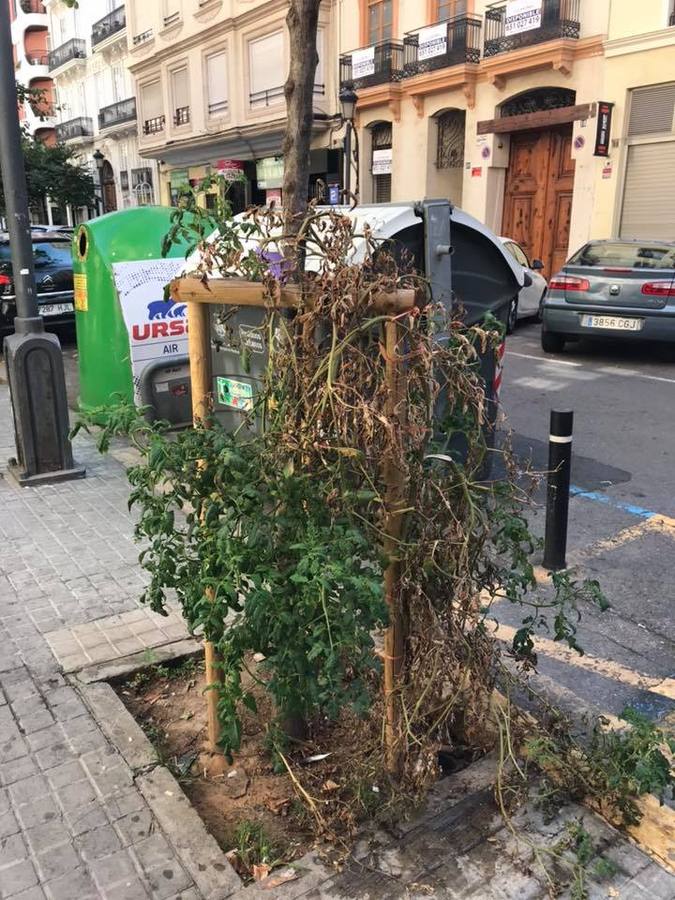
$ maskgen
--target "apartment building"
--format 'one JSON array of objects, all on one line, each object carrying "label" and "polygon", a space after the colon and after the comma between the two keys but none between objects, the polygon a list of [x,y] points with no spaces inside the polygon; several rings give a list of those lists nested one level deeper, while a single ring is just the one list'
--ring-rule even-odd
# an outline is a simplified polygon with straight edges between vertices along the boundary
[{"label": "apartment building", "polygon": [[56,139],[75,148],[77,155],[87,162],[99,187],[98,209],[71,211],[74,221],[122,208],[156,202],[157,178],[156,165],[139,156],[134,88],[127,64],[127,31],[125,7],[116,0],[87,0],[72,9],[60,0],[44,0],[49,19],[50,50],[48,56],[49,71],[55,83],[57,110]]},{"label": "apartment building", "polygon": [[609,154],[596,189],[590,214],[592,235],[617,234],[626,237],[652,237],[673,240],[675,236],[675,4],[661,0],[642,0],[638,16],[634,6],[626,0],[613,0],[606,39],[603,98],[612,105],[613,120]]},{"label": "apartment building", "polygon": [[595,188],[607,161],[594,155],[599,101],[604,100],[604,44],[608,31],[609,0],[514,0],[486,4],[478,0],[345,0],[341,20],[341,83],[353,83],[358,96],[357,117],[360,151],[359,174],[362,199],[388,200],[437,195],[448,197],[495,230],[518,240],[533,258],[541,259],[548,276],[566,259],[569,250],[588,238]]},{"label": "apartment building", "polygon": [[[160,161],[162,203],[174,202],[182,185],[198,183],[208,172],[227,172],[233,183],[231,197],[236,211],[251,203],[264,203],[279,198],[283,175],[282,142],[286,118],[283,88],[288,69],[288,37],[285,23],[287,0],[157,0],[127,0],[127,10],[130,41],[130,67],[135,79],[138,102],[139,148],[145,159]],[[317,42],[319,61],[315,82],[314,115],[311,144],[311,191],[316,192],[319,185],[337,184],[341,176],[341,138],[337,137],[337,53],[336,2],[323,0]],[[212,195],[204,198],[207,205],[212,201]]]},{"label": "apartment building", "polygon": [[55,143],[54,87],[48,64],[48,18],[42,0],[6,0],[9,4],[11,19],[11,31],[16,79],[18,83],[39,93],[35,95],[39,100],[32,103],[26,103],[21,106],[19,112],[22,125],[27,133],[47,143]]}]

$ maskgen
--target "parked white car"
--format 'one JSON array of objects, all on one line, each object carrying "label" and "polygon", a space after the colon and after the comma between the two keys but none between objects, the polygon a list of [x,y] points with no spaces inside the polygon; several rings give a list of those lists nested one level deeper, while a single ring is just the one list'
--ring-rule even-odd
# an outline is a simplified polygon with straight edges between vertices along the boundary
[{"label": "parked white car", "polygon": [[546,280],[539,272],[543,267],[543,263],[539,260],[535,259],[530,262],[524,250],[517,242],[510,238],[503,236],[499,238],[506,250],[529,276],[530,283],[526,280],[517,297],[512,300],[508,315],[507,332],[512,333],[519,319],[541,316],[541,306],[548,288]]}]

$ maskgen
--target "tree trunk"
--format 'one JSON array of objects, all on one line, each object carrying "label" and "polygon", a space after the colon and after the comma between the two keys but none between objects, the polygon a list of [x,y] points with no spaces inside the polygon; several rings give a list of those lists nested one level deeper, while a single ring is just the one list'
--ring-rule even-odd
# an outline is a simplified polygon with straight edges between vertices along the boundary
[{"label": "tree trunk", "polygon": [[307,207],[310,163],[310,146],[313,115],[313,95],[315,75],[318,61],[317,45],[317,28],[320,0],[289,0],[287,20],[290,44],[290,69],[284,89],[286,104],[286,127],[283,145],[284,171],[282,194],[285,237],[294,237],[298,231]]}]

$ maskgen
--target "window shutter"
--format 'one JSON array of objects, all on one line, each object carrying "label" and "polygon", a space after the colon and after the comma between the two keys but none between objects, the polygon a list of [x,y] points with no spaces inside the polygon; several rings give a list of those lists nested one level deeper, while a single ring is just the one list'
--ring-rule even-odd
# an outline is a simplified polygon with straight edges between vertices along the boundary
[{"label": "window shutter", "polygon": [[656,143],[629,145],[624,191],[620,236],[626,238],[642,238],[672,240],[675,233],[675,178],[663,175],[675,172],[675,141],[665,141]]},{"label": "window shutter", "polygon": [[628,136],[636,136],[645,134],[672,133],[675,129],[675,83],[661,85],[637,89],[632,91],[630,116],[628,131]]},{"label": "window shutter", "polygon": [[285,74],[283,63],[283,33],[280,31],[249,42],[249,58],[251,94],[255,95],[267,91],[278,90],[281,97]]},{"label": "window shutter", "polygon": [[225,51],[220,51],[207,57],[206,63],[207,73],[207,93],[208,111],[210,115],[220,114],[226,112],[228,107],[228,95],[227,56]]},{"label": "window shutter", "polygon": [[190,106],[189,93],[189,88],[188,69],[185,67],[171,72],[172,86],[172,99],[174,110],[182,109]]},{"label": "window shutter", "polygon": [[325,92],[325,81],[323,60],[324,54],[324,46],[325,34],[323,29],[317,29],[317,45],[318,61],[316,70],[314,83],[315,85],[315,93],[324,94]]},{"label": "window shutter", "polygon": [[153,119],[163,115],[163,101],[162,96],[161,83],[158,81],[141,87],[141,100],[142,116],[144,120]]}]

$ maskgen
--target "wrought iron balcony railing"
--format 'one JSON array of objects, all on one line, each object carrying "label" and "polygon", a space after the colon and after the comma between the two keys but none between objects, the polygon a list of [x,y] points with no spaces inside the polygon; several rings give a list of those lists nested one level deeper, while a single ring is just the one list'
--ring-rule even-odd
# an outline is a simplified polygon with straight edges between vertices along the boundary
[{"label": "wrought iron balcony railing", "polygon": [[507,20],[507,5],[501,2],[487,7],[485,13],[484,46],[484,56],[489,57],[501,53],[559,38],[579,39],[580,33],[580,0],[542,0],[540,13],[521,14],[527,18]]},{"label": "wrought iron balcony railing", "polygon": [[153,32],[152,28],[140,33],[133,36],[132,41],[133,46],[137,46],[146,42],[153,38]]},{"label": "wrought iron balcony railing", "polygon": [[403,44],[398,41],[386,40],[372,46],[353,51],[340,57],[340,78],[341,84],[352,83],[356,90],[366,87],[389,82],[397,82],[402,79],[404,72],[404,55]]},{"label": "wrought iron balcony railing", "polygon": [[249,104],[252,109],[271,106],[277,104],[283,99],[284,93],[283,85],[249,94]]},{"label": "wrought iron balcony railing", "polygon": [[86,55],[86,44],[83,39],[73,38],[48,53],[48,61],[49,69],[53,70],[74,59],[85,59]]},{"label": "wrought iron balcony railing", "polygon": [[144,135],[154,134],[163,131],[165,126],[165,118],[164,114],[159,116],[153,117],[144,121],[143,129]]},{"label": "wrought iron balcony railing", "polygon": [[93,122],[91,118],[87,117],[78,117],[56,125],[56,133],[57,141],[63,142],[80,137],[88,137],[93,136]]},{"label": "wrought iron balcony railing", "polygon": [[482,22],[479,16],[463,16],[440,22],[433,26],[409,32],[404,35],[404,76],[410,76],[465,63],[478,63],[480,58],[480,35]]},{"label": "wrought iron balcony railing", "polygon": [[124,6],[120,6],[93,24],[92,28],[91,39],[92,47],[110,37],[126,28],[126,15]]},{"label": "wrought iron balcony railing", "polygon": [[174,115],[174,125],[179,126],[189,124],[190,120],[190,110],[189,106],[185,106],[176,109]]},{"label": "wrought iron balcony railing", "polygon": [[121,124],[127,122],[136,120],[136,101],[135,96],[127,99],[117,102],[102,108],[98,114],[99,129],[103,129]]}]

